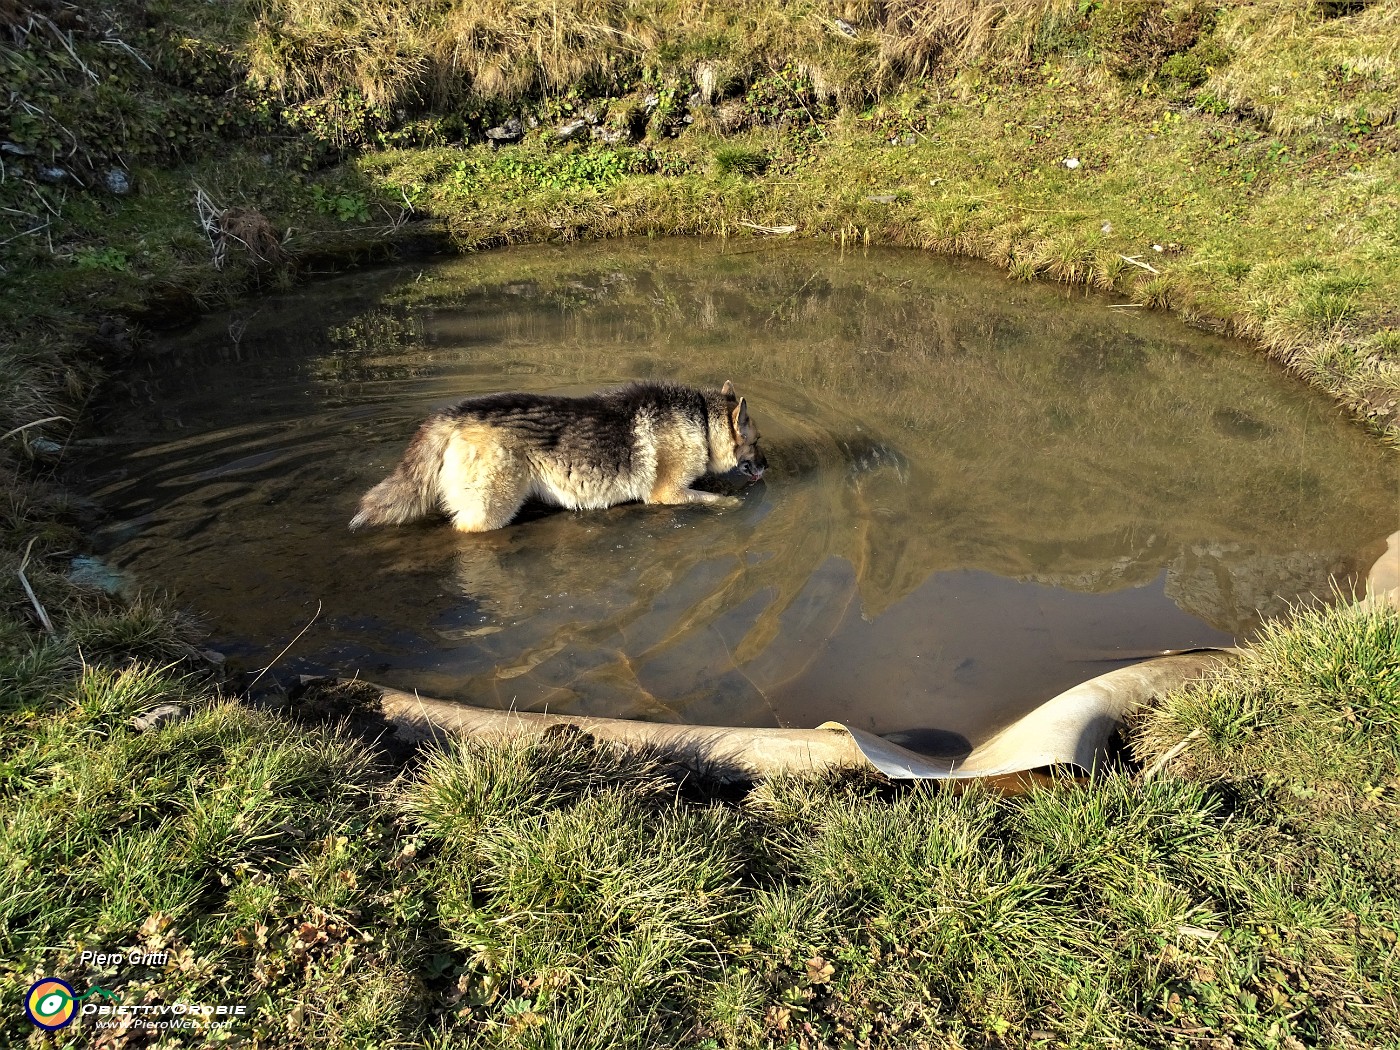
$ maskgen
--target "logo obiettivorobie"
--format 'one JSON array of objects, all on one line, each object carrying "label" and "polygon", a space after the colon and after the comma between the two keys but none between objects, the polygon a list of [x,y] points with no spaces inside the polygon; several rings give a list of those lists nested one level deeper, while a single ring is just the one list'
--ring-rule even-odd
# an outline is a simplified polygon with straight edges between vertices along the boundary
[{"label": "logo obiettivorobie", "polygon": [[77,995],[71,985],[61,979],[46,977],[33,984],[25,995],[25,1009],[28,1019],[37,1026],[48,1031],[58,1030],[72,1023],[78,1004],[94,995],[99,995],[118,1002],[120,998],[114,993],[95,985],[81,996]]},{"label": "logo obiettivorobie", "polygon": [[54,978],[43,978],[32,985],[26,994],[25,1005],[27,1018],[40,1028],[50,1031],[60,1029],[70,1024],[75,1016],[77,998],[71,985],[62,980]]}]

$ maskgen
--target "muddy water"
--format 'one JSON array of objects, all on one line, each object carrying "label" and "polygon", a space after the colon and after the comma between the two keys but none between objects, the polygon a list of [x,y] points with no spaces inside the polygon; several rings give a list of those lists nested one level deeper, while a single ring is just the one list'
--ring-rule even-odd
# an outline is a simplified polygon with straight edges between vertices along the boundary
[{"label": "muddy water", "polygon": [[[746,241],[612,244],[515,250],[337,278],[219,316],[159,345],[159,362],[115,406],[101,495],[114,514],[104,553],[138,586],[174,591],[209,622],[213,643],[250,668],[266,664],[321,610],[281,666],[306,672],[333,670],[478,704],[719,724],[812,726],[832,718],[946,751],[964,748],[1047,697],[1142,650],[1230,643],[1295,602],[1349,584],[1397,525],[1395,465],[1323,401],[1237,347],[1158,315],[1060,289],[1019,286],[980,268],[897,252],[847,253]],[[440,522],[352,534],[345,529],[360,494],[390,470],[423,415],[464,395],[501,390],[581,392],[643,376],[739,385],[762,429],[771,469],[760,486],[720,477],[710,487],[741,495],[733,509],[621,507],[585,514],[534,509],[493,535],[459,536]]]}]

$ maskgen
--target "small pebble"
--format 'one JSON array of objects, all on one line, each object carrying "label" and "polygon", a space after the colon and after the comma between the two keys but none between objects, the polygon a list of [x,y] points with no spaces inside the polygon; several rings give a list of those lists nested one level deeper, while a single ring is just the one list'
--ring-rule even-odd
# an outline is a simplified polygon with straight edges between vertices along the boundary
[{"label": "small pebble", "polygon": [[132,190],[131,182],[127,173],[120,169],[113,168],[107,172],[104,179],[104,183],[107,191],[115,195],[126,195]]},{"label": "small pebble", "polygon": [[39,457],[50,458],[55,457],[61,454],[62,446],[49,438],[35,438],[29,442],[29,447],[32,453]]},{"label": "small pebble", "polygon": [[132,718],[131,723],[133,728],[142,733],[156,729],[163,725],[182,719],[187,714],[181,706],[174,704],[163,704]]}]

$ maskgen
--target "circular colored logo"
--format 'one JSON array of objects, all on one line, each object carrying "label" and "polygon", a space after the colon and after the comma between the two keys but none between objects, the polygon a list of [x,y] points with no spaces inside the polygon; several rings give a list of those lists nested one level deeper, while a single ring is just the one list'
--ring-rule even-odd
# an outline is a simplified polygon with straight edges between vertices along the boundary
[{"label": "circular colored logo", "polygon": [[32,985],[27,994],[25,1002],[27,1016],[35,1025],[46,1030],[57,1030],[71,1023],[75,1013],[75,994],[73,988],[63,980],[52,978],[44,978]]}]

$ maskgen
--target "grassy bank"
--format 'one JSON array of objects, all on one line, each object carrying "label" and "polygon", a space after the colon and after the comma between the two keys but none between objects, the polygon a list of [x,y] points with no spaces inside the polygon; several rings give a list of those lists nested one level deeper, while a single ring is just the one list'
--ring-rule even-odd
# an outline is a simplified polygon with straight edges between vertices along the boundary
[{"label": "grassy bank", "polygon": [[[0,521],[1,952],[6,1002],[45,972],[114,990],[126,1002],[247,1001],[256,1045],[776,1046],[1393,1045],[1397,1021],[1400,621],[1394,613],[1318,612],[1271,634],[1237,673],[1168,700],[1135,730],[1144,765],[1191,737],[1158,778],[1117,775],[1013,799],[854,782],[770,784],[719,802],[698,785],[573,741],[533,752],[456,750],[401,771],[353,737],[237,703],[197,654],[197,636],[157,602],[125,606],[66,582],[66,565],[101,512],[59,484],[102,380],[147,365],[140,332],[227,298],[388,251],[418,225],[445,230],[460,248],[630,233],[710,233],[905,245],[988,258],[1014,278],[1084,283],[1250,338],[1393,445],[1400,439],[1396,4],[1264,0],[1254,3],[565,4],[107,3],[91,9],[40,0],[0,5],[6,151],[0,190],[0,465],[6,496]],[[169,950],[168,967],[95,970],[77,962],[81,948]],[[140,733],[130,717],[172,700],[190,717]],[[41,1040],[13,1007],[1,1021],[10,1040]],[[127,1031],[104,1045],[155,1042]]]},{"label": "grassy bank", "polygon": [[1097,286],[1246,337],[1392,440],[1400,433],[1400,342],[1394,310],[1400,192],[1396,5],[1269,0],[1246,4],[1062,2],[847,5],[631,5],[339,4],[298,0],[208,6],[174,1],[146,10],[115,1],[82,20],[56,1],[10,17],[11,154],[1,188],[8,328],[25,332],[70,313],[45,307],[83,297],[90,317],[154,319],[317,267],[339,254],[365,253],[422,220],[447,227],[459,248],[620,233],[759,235],[751,227],[794,228],[791,236],[905,245],[986,258],[1015,277]]},{"label": "grassy bank", "polygon": [[[1394,4],[1272,0],[1225,6],[1197,2],[884,4],[870,5],[490,5],[476,3],[340,5],[311,0],[201,5],[173,1],[149,10],[113,2],[72,29],[56,0],[10,28],[11,155],[2,192],[8,236],[0,255],[14,290],[10,322],[25,330],[42,304],[85,296],[94,315],[153,317],[296,273],[346,250],[363,250],[421,219],[447,226],[459,248],[620,233],[755,233],[751,226],[795,229],[791,236],[905,245],[989,259],[1014,278],[1089,284],[1248,338],[1394,442],[1400,417],[1400,343],[1392,299],[1397,282],[1397,37],[1400,15]],[[18,44],[50,61],[43,75]],[[114,175],[130,187],[118,194],[104,188]]]},{"label": "grassy bank", "polygon": [[[718,802],[656,763],[625,762],[581,739],[530,749],[453,748],[397,775],[352,738],[213,698],[200,683],[151,663],[82,670],[75,684],[56,664],[9,691],[3,728],[5,817],[0,923],[6,1001],[43,973],[117,991],[125,1002],[246,1001],[256,1046],[818,1047],[823,1046],[1386,1046],[1397,1040],[1400,855],[1392,830],[1400,814],[1400,613],[1343,611],[1311,614],[1271,633],[1235,672],[1169,699],[1136,729],[1137,753],[1149,762],[1194,731],[1189,747],[1149,781],[1121,773],[1007,799],[978,790],[889,789],[872,781],[774,782]],[[82,947],[171,952],[167,967],[94,968],[77,962]],[[189,718],[139,734],[130,716],[175,695],[190,705]],[[2,1024],[17,1043],[29,1025],[11,1009]],[[67,1034],[56,1045],[87,1045],[87,1035]]]}]

